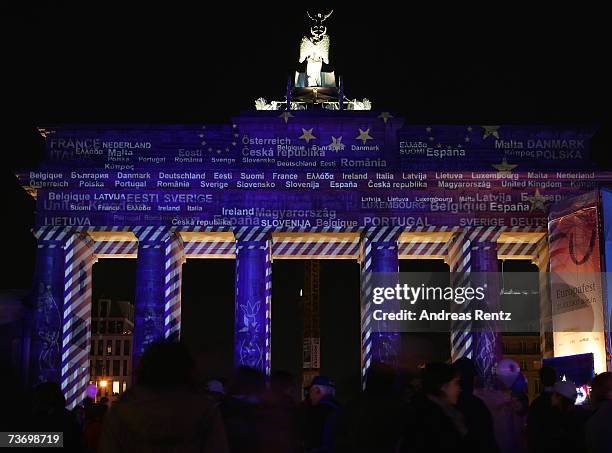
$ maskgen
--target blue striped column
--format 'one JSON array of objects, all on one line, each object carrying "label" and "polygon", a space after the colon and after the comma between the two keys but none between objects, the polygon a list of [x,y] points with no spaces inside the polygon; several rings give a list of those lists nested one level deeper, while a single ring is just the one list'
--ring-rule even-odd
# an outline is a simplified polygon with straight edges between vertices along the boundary
[{"label": "blue striped column", "polygon": [[[468,229],[454,235],[449,241],[447,262],[449,266],[451,275],[451,287],[457,287],[461,286],[465,287],[470,284],[470,276],[472,263],[471,258],[472,247]],[[474,344],[471,320],[460,320],[451,322],[450,342],[451,340],[451,360],[454,362],[462,357],[473,358],[473,350]],[[458,311],[469,312],[471,308],[467,305],[459,307],[455,304],[451,304],[451,309]]]},{"label": "blue striped column", "polygon": [[[500,311],[500,289],[497,278],[484,278],[484,273],[499,273],[497,254],[497,244],[495,240],[486,239],[473,243],[471,254],[471,267],[474,274],[473,285],[485,286],[482,284],[486,282],[485,299],[477,304],[479,308],[492,313]],[[502,355],[501,335],[498,330],[495,321],[478,321],[475,326],[477,331],[473,333],[474,346],[473,360],[485,387],[492,388],[495,383],[495,368]]]},{"label": "blue striped column", "polygon": [[[362,380],[366,375],[367,371],[372,364],[378,362],[385,363],[397,368],[400,349],[401,335],[396,332],[388,332],[386,323],[382,321],[377,321],[372,318],[373,308],[370,295],[371,287],[371,273],[376,272],[390,272],[395,273],[399,272],[398,240],[401,230],[398,226],[391,228],[384,228],[368,229],[363,232],[361,244],[361,289],[362,305],[361,328],[362,356]],[[391,307],[387,305],[388,310],[398,309],[399,307]]]},{"label": "blue striped column", "polygon": [[272,281],[271,242],[269,231],[265,229],[255,228],[241,228],[234,231],[236,239],[236,274],[235,297],[234,352],[234,366],[246,365],[270,374],[271,352],[271,285]]},{"label": "blue striped column", "polygon": [[61,387],[66,399],[66,407],[72,408],[83,401],[90,376],[89,361],[91,338],[91,306],[92,284],[92,268],[95,260],[93,240],[85,233],[75,233],[70,235],[65,245],[64,288],[62,336],[61,377]]},{"label": "blue striped column", "polygon": [[138,239],[138,247],[136,277],[135,306],[133,344],[133,370],[137,366],[139,358],[149,345],[158,340],[172,336],[176,337],[180,329],[180,271],[179,267],[182,262],[182,242],[168,229],[164,227],[135,227],[134,232]]},{"label": "blue striped column", "polygon": [[181,316],[181,294],[182,272],[182,266],[185,261],[185,257],[184,244],[179,234],[172,234],[166,241],[165,245],[164,264],[164,338],[171,340],[177,340],[180,338]]},{"label": "blue striped column", "polygon": [[550,257],[548,241],[548,237],[546,234],[536,245],[536,249],[535,256],[532,263],[537,265],[539,274],[539,296],[540,318],[540,334],[541,350],[543,358],[553,357],[553,340],[552,309],[549,281],[550,263]]},{"label": "blue striped column", "polygon": [[33,310],[32,317],[30,353],[29,381],[32,386],[46,381],[61,382],[62,321],[63,317],[65,251],[64,248],[71,234],[70,230],[62,228],[44,227],[34,231],[37,241],[37,247],[33,285],[32,306]]},{"label": "blue striped column", "polygon": [[[482,309],[489,312],[499,311],[500,307],[499,287],[497,278],[484,278],[483,273],[499,273],[497,254],[497,239],[501,231],[497,228],[469,228],[460,232],[453,237],[449,245],[448,260],[451,272],[451,285],[465,287],[469,285],[475,286],[487,284],[485,291],[485,300],[478,302],[473,300],[470,305],[460,307],[462,312],[472,312],[476,309]],[[455,361],[463,356],[473,359],[484,387],[492,387],[494,383],[495,366],[501,357],[502,346],[501,337],[494,322],[477,321],[456,321],[452,323],[451,338],[451,360]],[[454,309],[459,308],[453,304]]]}]

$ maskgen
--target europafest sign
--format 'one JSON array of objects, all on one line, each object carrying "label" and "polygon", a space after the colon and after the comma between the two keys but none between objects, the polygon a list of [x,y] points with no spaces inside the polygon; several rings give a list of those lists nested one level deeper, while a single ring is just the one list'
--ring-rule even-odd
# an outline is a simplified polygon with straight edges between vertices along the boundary
[{"label": "europafest sign", "polygon": [[551,280],[550,278],[554,348],[556,356],[566,356],[584,353],[593,353],[596,373],[606,371],[606,321],[603,314],[609,312],[604,303],[604,283],[606,275],[602,274],[600,226],[599,220],[600,216],[599,191],[593,191],[558,205],[550,212],[549,233]]},{"label": "europafest sign", "polygon": [[590,138],[596,130],[592,127],[478,126],[405,125],[387,112],[321,112],[250,112],[234,119],[231,125],[170,126],[116,125],[59,126],[45,129],[46,161],[37,169],[18,173],[21,184],[37,193],[37,223],[41,226],[104,226],[165,225],[179,227],[215,227],[258,226],[282,229],[309,228],[359,228],[371,226],[487,226],[546,227],[547,205],[612,182],[612,173],[593,169],[588,159]]}]

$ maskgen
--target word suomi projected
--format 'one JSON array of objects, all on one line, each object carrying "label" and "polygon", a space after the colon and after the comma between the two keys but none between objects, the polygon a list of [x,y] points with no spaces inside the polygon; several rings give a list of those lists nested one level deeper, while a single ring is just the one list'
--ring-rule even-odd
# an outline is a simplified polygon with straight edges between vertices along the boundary
[{"label": "word suomi projected", "polygon": [[582,191],[590,190],[611,179],[609,173],[595,170],[588,161],[589,141],[595,130],[591,127],[507,126],[419,126],[403,124],[403,120],[374,112],[346,112],[330,117],[327,112],[303,111],[293,113],[288,121],[274,112],[249,112],[237,118],[232,125],[182,126],[61,126],[45,129],[47,157],[44,168],[18,174],[22,184],[38,194],[37,224],[41,226],[153,225],[211,227],[257,226],[281,229],[343,228],[352,229],[373,226],[424,227],[447,225],[472,226],[545,227],[547,206]]}]

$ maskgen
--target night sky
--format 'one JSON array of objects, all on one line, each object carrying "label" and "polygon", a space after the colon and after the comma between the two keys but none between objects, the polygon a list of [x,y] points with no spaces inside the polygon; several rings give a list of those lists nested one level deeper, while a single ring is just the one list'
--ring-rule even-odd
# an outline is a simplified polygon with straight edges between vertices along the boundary
[{"label": "night sky", "polygon": [[[43,155],[43,143],[35,129],[37,125],[66,122],[209,123],[229,122],[232,115],[253,107],[255,98],[282,99],[287,78],[297,67],[298,43],[308,26],[304,7],[264,6],[262,2],[200,2],[199,8],[180,8],[169,2],[126,7],[125,3],[48,2],[38,8],[27,2],[16,2],[3,7],[0,17],[2,72],[2,170],[0,182],[6,205],[0,226],[3,239],[4,269],[0,276],[0,288],[24,288],[30,285],[36,244],[31,232],[34,203],[19,187],[12,170],[35,165]],[[597,123],[602,127],[594,139],[595,158],[603,167],[611,147],[609,50],[605,51],[610,32],[601,22],[607,14],[596,11],[583,12],[574,4],[568,10],[538,11],[511,2],[498,9],[488,6],[447,10],[439,4],[427,9],[415,8],[415,2],[369,3],[337,8],[326,24],[332,41],[330,59],[337,75],[343,76],[348,97],[369,98],[375,108],[388,110],[412,123],[502,124],[507,123]],[[215,325],[204,306],[229,299],[230,311],[217,307],[220,316],[231,316],[233,261],[199,261],[185,265],[184,302],[201,301],[185,307],[185,325],[201,319],[208,334],[192,340],[203,344],[215,334]],[[134,262],[99,263],[94,292],[127,299],[133,291],[133,283],[116,277],[133,271]],[[274,294],[289,304],[301,279],[301,263],[275,263]],[[325,263],[325,297],[339,301],[338,282],[357,282],[356,263]],[[329,307],[328,321],[339,315],[343,301]],[[297,308],[286,305],[287,318],[297,322]],[[216,350],[222,350],[231,337],[215,336],[221,344]],[[278,329],[291,335],[290,322]],[[209,281],[224,289],[210,292]]]}]

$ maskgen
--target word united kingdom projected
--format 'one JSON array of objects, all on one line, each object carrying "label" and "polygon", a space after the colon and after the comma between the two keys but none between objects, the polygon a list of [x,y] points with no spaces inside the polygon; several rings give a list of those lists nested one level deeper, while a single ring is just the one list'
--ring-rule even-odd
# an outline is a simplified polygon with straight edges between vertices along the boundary
[{"label": "word united kingdom projected", "polygon": [[597,129],[592,126],[448,125],[413,125],[387,112],[331,112],[319,110],[285,112],[246,112],[225,125],[62,125],[40,128],[45,138],[46,159],[38,168],[18,172],[21,184],[37,198],[37,226],[72,226],[79,227],[161,225],[176,227],[228,228],[243,226],[260,226],[283,230],[306,229],[355,229],[380,226],[418,227],[463,226],[545,227],[548,205],[611,182],[611,173],[594,167],[589,160],[590,142]]}]

